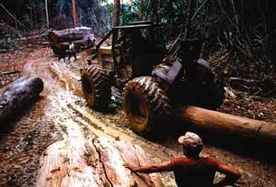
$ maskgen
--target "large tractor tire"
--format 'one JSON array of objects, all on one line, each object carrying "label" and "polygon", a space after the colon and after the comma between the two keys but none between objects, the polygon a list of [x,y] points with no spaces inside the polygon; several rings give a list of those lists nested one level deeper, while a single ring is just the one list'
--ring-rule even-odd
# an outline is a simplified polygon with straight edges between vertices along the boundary
[{"label": "large tractor tire", "polygon": [[90,107],[97,110],[102,110],[107,108],[110,102],[111,98],[111,84],[109,79],[107,75],[101,67],[96,65],[92,65],[87,68],[83,70],[82,70],[81,74],[82,90],[85,98],[89,107]]},{"label": "large tractor tire", "polygon": [[142,77],[138,77],[131,80],[127,83],[124,89],[123,96],[123,107],[127,118],[130,122],[131,127],[133,131],[142,136],[150,138],[153,138],[165,129],[163,123],[167,117],[169,117],[171,109],[171,104],[166,92],[161,88],[160,89],[158,82],[152,77],[144,76]]}]

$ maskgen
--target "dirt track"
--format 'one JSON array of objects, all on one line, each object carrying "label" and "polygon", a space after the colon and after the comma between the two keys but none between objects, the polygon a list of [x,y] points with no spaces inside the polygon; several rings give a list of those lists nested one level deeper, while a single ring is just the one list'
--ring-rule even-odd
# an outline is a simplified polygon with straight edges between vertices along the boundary
[{"label": "dirt track", "polygon": [[[87,57],[85,52],[77,53],[78,61],[73,60],[64,62],[57,59],[49,48],[44,48],[40,49],[29,49],[15,54],[19,57],[11,57],[8,61],[21,71],[21,75],[31,75],[40,77],[44,83],[44,89],[37,101],[33,103],[27,108],[14,121],[9,124],[0,124],[6,127],[0,134],[0,159],[2,166],[0,170],[1,186],[21,187],[26,186],[30,187],[35,185],[36,175],[38,164],[38,160],[43,151],[51,144],[56,141],[61,140],[66,134],[66,125],[72,121],[80,126],[86,136],[106,136],[118,140],[130,141],[143,147],[153,161],[157,162],[165,160],[170,157],[181,153],[181,147],[176,142],[177,136],[186,130],[184,124],[178,123],[174,126],[170,126],[168,133],[162,141],[153,141],[147,140],[135,134],[129,128],[128,123],[119,105],[106,113],[97,112],[88,108],[82,96],[80,78],[80,69],[85,66]],[[242,174],[242,178],[239,180],[238,185],[244,187],[272,187],[276,186],[276,168],[275,161],[268,158],[273,153],[265,152],[262,159],[255,155],[259,151],[249,150],[245,149],[254,149],[248,142],[243,142],[238,145],[234,137],[228,138],[215,134],[198,131],[202,136],[206,145],[202,155],[213,156],[231,165],[239,170]],[[176,186],[174,182],[172,173],[162,173],[162,179],[166,187],[172,187]],[[255,149],[263,148],[262,145]],[[246,150],[241,152],[241,148]],[[230,141],[234,142],[234,146]]]}]

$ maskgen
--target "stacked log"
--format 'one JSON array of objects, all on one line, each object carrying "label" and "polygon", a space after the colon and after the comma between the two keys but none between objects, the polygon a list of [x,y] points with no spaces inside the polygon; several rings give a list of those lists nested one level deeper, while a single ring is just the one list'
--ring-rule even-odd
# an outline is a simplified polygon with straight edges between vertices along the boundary
[{"label": "stacked log", "polygon": [[135,187],[133,186],[146,187],[150,186],[152,187],[163,186],[160,178],[158,174],[136,174],[127,169],[122,164],[126,162],[136,165],[144,165],[151,162],[141,147],[137,145],[122,141],[116,141],[105,137],[97,138],[96,137],[88,139],[84,137],[78,125],[70,120],[66,122],[68,136],[63,140],[50,145],[43,154],[40,159],[40,165],[38,173],[36,187],[73,187],[77,186],[82,187],[86,186],[101,187],[103,186],[108,187]]},{"label": "stacked log", "polygon": [[43,90],[43,82],[40,78],[36,77],[28,76],[23,76],[11,83],[4,87],[0,90],[0,118],[1,124],[14,118],[14,114],[20,109],[21,109],[25,106],[29,105],[29,103],[33,100],[38,97],[39,93]]}]

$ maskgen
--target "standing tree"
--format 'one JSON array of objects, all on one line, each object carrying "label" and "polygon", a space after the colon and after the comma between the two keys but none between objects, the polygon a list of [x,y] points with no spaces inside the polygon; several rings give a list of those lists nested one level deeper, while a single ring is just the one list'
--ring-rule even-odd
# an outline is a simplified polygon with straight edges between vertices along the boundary
[{"label": "standing tree", "polygon": [[47,0],[45,0],[45,6],[46,20],[46,25],[48,29],[49,27],[49,16],[48,10],[48,6],[47,2],[48,4]]},{"label": "standing tree", "polygon": [[77,27],[77,16],[76,5],[75,0],[72,0],[72,11],[73,19],[74,27]]},{"label": "standing tree", "polygon": [[116,26],[120,25],[119,24],[119,20],[120,6],[120,0],[114,0],[114,4],[113,17],[113,27]]}]

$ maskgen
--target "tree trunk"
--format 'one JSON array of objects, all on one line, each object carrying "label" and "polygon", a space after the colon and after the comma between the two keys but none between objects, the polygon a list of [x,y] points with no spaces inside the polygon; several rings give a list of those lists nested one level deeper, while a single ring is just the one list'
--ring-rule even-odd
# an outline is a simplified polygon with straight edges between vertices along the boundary
[{"label": "tree trunk", "polygon": [[29,105],[30,101],[31,101],[36,98],[43,89],[43,83],[41,79],[36,77],[26,76],[27,77],[22,77],[13,82],[0,90],[0,120],[2,125],[2,122],[9,121],[14,118],[14,114],[20,109],[27,105]]},{"label": "tree trunk", "polygon": [[86,139],[83,135],[78,125],[73,121],[69,120],[62,125],[67,126],[67,138],[53,144],[48,147],[40,158],[39,168],[36,186],[39,187],[73,187],[77,186],[82,187],[86,186],[101,187],[103,186],[108,187],[129,187],[133,186],[146,187],[148,186],[155,187],[163,186],[160,178],[158,174],[147,174],[133,173],[122,165],[125,162],[136,165],[145,165],[151,162],[140,146],[122,141],[117,141],[106,138],[95,138]]},{"label": "tree trunk", "polygon": [[114,0],[114,4],[113,15],[113,27],[120,25],[119,24],[119,20],[120,6],[120,0]]},{"label": "tree trunk", "polygon": [[77,22],[77,13],[75,0],[70,1],[72,2],[72,9],[73,21],[74,27],[77,27],[78,23]]},{"label": "tree trunk", "polygon": [[263,140],[270,141],[276,143],[276,124],[263,121],[256,120],[244,117],[223,113],[202,108],[193,106],[185,106],[178,111],[179,118],[186,122],[189,122],[198,127],[202,128],[231,134]]},{"label": "tree trunk", "polygon": [[46,16],[45,14],[46,18],[46,25],[48,29],[49,27],[49,15],[48,8],[48,4],[47,0],[45,0],[45,12]]}]

